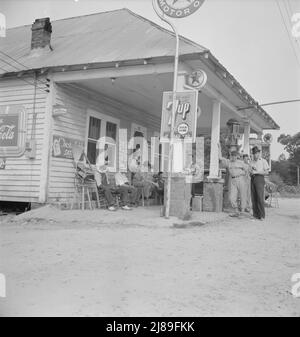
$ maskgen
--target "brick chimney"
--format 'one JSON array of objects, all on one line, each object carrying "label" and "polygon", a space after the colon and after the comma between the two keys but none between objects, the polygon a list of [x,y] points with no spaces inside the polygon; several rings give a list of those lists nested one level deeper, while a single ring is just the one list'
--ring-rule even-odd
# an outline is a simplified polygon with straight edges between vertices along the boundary
[{"label": "brick chimney", "polygon": [[50,43],[52,30],[52,26],[50,20],[50,18],[43,18],[39,19],[36,19],[32,26],[31,31],[32,29],[31,49],[43,48],[48,46],[51,49]]}]

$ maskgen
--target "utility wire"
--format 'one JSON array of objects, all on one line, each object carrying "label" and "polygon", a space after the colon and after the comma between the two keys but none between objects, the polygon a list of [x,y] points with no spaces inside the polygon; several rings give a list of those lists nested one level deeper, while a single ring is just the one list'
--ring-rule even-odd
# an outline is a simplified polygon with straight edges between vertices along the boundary
[{"label": "utility wire", "polygon": [[[35,88],[35,84],[26,80],[22,78],[18,78],[18,79],[23,81],[30,85],[34,86]],[[36,86],[37,89],[43,92],[47,92],[47,91],[46,89],[42,89],[41,87]],[[8,72],[8,70],[0,66],[0,69],[5,70],[3,71]]]},{"label": "utility wire", "polygon": [[288,37],[290,43],[294,54],[296,58],[297,62],[300,68],[300,61],[296,50],[292,38],[291,40],[291,35],[286,23],[286,21],[283,14],[282,10],[279,4],[279,0],[276,0],[277,5],[280,12],[282,21],[286,30]]},{"label": "utility wire", "polygon": [[[295,100],[280,101],[269,103],[261,104],[258,106],[265,106],[281,104],[289,103],[294,102],[300,102],[300,99],[297,99]],[[245,110],[250,109],[255,107],[255,105],[251,105],[253,106],[243,107],[237,108],[238,111],[243,110]]]},{"label": "utility wire", "polygon": [[[287,5],[290,11],[290,17],[292,17],[294,13],[292,6],[290,2],[290,0],[285,0],[287,1]],[[296,45],[300,50],[300,46],[299,41],[296,37],[294,40]]]},{"label": "utility wire", "polygon": [[[14,61],[16,63],[29,70],[31,70],[31,68],[30,68],[24,64],[20,62],[11,56],[4,52],[0,50],[0,53]],[[17,69],[21,71],[21,69],[19,69],[11,64],[10,65]],[[37,81],[43,84],[43,85],[45,84],[41,81],[37,79]]]},{"label": "utility wire", "polygon": [[[14,65],[0,58],[0,61],[6,64],[11,67],[15,68],[18,71],[24,71],[24,69],[20,69]],[[45,83],[40,80],[37,79],[37,81],[43,85],[45,85]],[[27,66],[20,64],[24,67],[30,70],[31,70],[30,68],[26,67]],[[10,58],[14,60],[14,59],[10,57]],[[1,50],[0,53],[2,53]]]}]

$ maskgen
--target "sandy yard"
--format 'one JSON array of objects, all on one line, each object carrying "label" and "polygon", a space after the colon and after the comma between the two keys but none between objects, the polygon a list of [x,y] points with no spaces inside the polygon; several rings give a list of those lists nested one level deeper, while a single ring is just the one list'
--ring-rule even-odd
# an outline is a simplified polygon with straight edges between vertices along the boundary
[{"label": "sandy yard", "polygon": [[194,223],[183,226],[173,226],[182,222],[174,218],[167,220],[159,217],[159,209],[154,207],[136,209],[130,212],[120,211],[112,213],[103,210],[87,211],[60,211],[51,207],[46,207],[16,216],[2,217],[0,225],[0,272],[6,276],[6,298],[0,298],[0,316],[206,316],[300,316],[300,299],[293,296],[291,292],[292,285],[291,278],[294,273],[300,273],[300,199],[281,199],[279,209],[267,208],[267,221],[255,221],[248,218],[239,219],[229,218],[227,214],[193,213]]}]

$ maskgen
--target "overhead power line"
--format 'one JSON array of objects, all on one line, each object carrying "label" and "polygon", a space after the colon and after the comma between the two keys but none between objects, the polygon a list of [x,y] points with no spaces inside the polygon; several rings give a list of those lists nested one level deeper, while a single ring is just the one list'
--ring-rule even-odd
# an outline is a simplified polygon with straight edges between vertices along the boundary
[{"label": "overhead power line", "polygon": [[[32,86],[37,88],[39,90],[43,92],[49,92],[46,89],[42,89],[42,88],[36,85],[36,84],[26,80],[23,78],[19,77],[18,79]],[[3,71],[8,72],[8,70],[0,66],[0,69],[5,70]]]},{"label": "overhead power line", "polygon": [[[275,105],[279,104],[283,104],[295,102],[300,102],[300,99],[294,99],[296,100],[292,100],[280,101],[274,102],[262,104],[259,105],[260,107],[265,106]],[[249,109],[254,108],[257,106],[255,105],[250,105],[252,106],[244,107],[237,108],[237,110],[245,110]]]},{"label": "overhead power line", "polygon": [[[23,67],[29,70],[31,70],[31,69],[23,64],[16,60],[12,57],[5,53],[1,51],[0,52],[0,53],[4,55],[9,58],[15,62],[19,64]],[[24,69],[21,69],[17,67],[9,62],[1,58],[0,57],[0,61],[10,66],[11,67],[12,67],[18,71],[24,71]],[[45,85],[45,83],[40,80],[37,79],[37,82],[42,83],[40,84]],[[8,72],[7,69],[6,71]]]},{"label": "overhead power line", "polygon": [[[295,45],[291,35],[291,29],[289,29],[287,25],[286,20],[283,13],[280,5],[279,0],[276,0],[277,6],[280,12],[281,18],[282,21],[288,36],[288,39],[292,48],[294,54],[296,58],[297,62],[300,68],[300,58],[298,55],[298,53],[295,47]],[[283,0],[285,8],[287,12],[288,17],[289,15],[286,5],[284,1],[286,0]]]}]

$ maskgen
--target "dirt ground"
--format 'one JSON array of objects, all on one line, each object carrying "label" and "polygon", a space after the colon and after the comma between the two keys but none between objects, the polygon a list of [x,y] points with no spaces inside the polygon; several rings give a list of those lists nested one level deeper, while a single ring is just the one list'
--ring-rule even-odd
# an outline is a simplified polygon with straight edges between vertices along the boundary
[{"label": "dirt ground", "polygon": [[225,213],[218,214],[198,212],[193,214],[193,222],[184,223],[174,218],[167,220],[159,216],[159,209],[155,207],[139,208],[132,211],[109,212],[104,210],[86,211],[60,211],[51,207],[46,207],[16,216],[0,217],[0,272],[6,276],[6,298],[0,298],[0,316],[216,316],[300,316],[300,298],[293,297],[291,278],[294,273],[300,273],[300,199],[280,199],[280,208],[267,208],[267,219],[263,221],[252,220],[248,218],[238,219],[231,218]]}]

